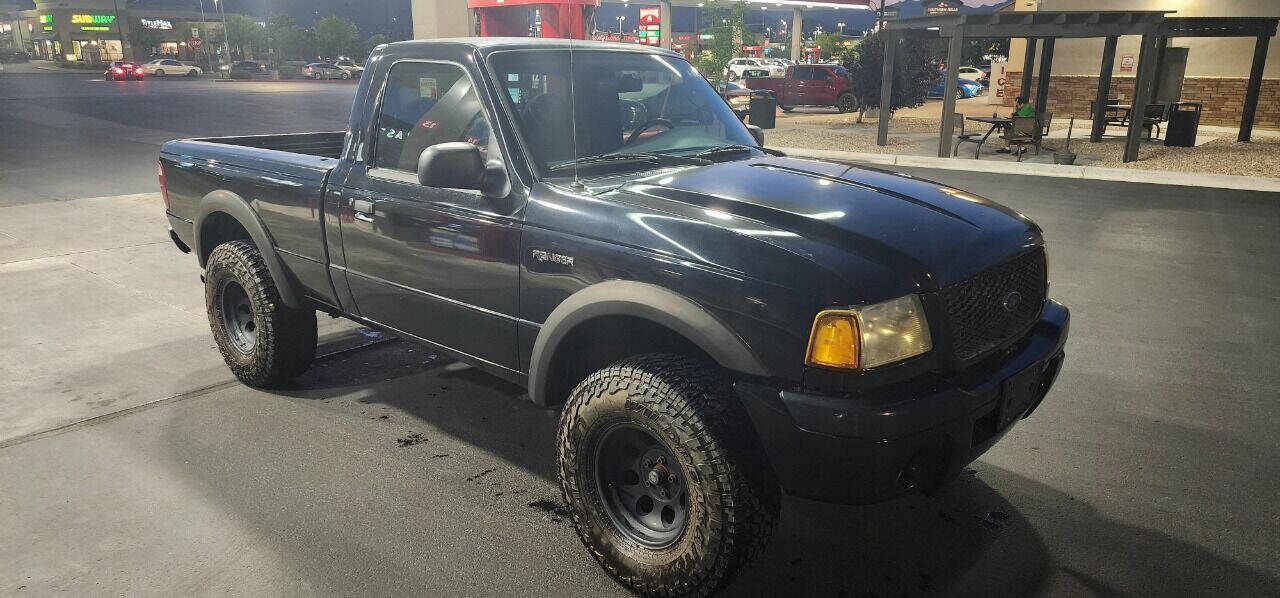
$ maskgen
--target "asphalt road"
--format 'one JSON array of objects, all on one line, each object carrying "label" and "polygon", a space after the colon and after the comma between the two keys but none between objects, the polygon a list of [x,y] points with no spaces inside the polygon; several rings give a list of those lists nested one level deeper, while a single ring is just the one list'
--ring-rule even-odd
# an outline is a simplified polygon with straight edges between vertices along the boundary
[{"label": "asphalt road", "polygon": [[155,162],[162,142],[185,137],[283,133],[345,129],[356,84],[350,81],[216,82],[210,79],[150,78],[143,81],[104,81],[93,71],[41,73],[0,73],[0,181],[0,206],[55,199],[109,196],[156,190]]},{"label": "asphalt road", "polygon": [[[552,455],[557,413],[529,404],[521,390],[444,360],[415,345],[326,321],[321,360],[293,388],[265,393],[235,384],[210,345],[194,262],[166,244],[151,171],[156,144],[170,136],[330,129],[343,121],[350,85],[148,81],[146,93],[60,76],[0,77],[0,344],[0,595],[250,595],[611,596],[624,594],[588,557],[560,512]],[[728,591],[731,596],[1268,596],[1280,589],[1280,436],[1280,351],[1280,197],[1257,193],[939,171],[909,171],[1008,203],[1043,226],[1050,251],[1051,295],[1073,309],[1072,333],[1059,382],[1040,409],[940,494],[857,508],[786,499],[777,537],[762,560]],[[86,124],[41,136],[39,116]],[[69,172],[120,172],[102,184],[66,180]],[[19,156],[73,153],[77,161],[21,162]],[[149,118],[153,106],[167,115],[201,113],[200,121]],[[104,121],[131,140],[92,134]]]}]

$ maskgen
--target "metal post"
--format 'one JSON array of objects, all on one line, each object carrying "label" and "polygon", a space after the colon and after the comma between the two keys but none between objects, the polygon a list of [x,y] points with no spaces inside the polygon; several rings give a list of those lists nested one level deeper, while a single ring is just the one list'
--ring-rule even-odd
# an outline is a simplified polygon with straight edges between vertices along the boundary
[{"label": "metal post", "polygon": [[1034,67],[1037,42],[1037,38],[1026,38],[1026,49],[1024,57],[1023,66],[1020,96],[1026,98],[1030,97],[1031,85],[1031,78]]},{"label": "metal post", "polygon": [[964,38],[962,27],[957,26],[952,31],[948,46],[947,62],[947,69],[943,97],[943,103],[938,151],[938,157],[950,157],[952,138],[954,134],[954,116],[958,86],[958,72]]},{"label": "metal post", "polygon": [[1098,86],[1092,115],[1093,123],[1090,138],[1090,142],[1099,142],[1105,129],[1106,104],[1109,99],[1111,81],[1116,49],[1119,36],[1108,36],[1105,41],[1102,62],[1099,74]]},{"label": "metal post", "polygon": [[801,8],[797,7],[793,9],[793,16],[790,34],[791,34],[791,60],[797,63],[803,62],[803,58],[801,50],[802,46],[803,30],[803,14]]},{"label": "metal post", "polygon": [[231,56],[229,50],[229,38],[225,10],[225,0],[214,0],[216,6],[220,11],[224,28],[223,32],[224,42],[224,58],[228,68],[226,72],[226,78],[230,78]]},{"label": "metal post", "polygon": [[1250,141],[1259,97],[1269,42],[1269,36],[1259,36],[1256,41],[1254,58],[1243,107],[1241,123],[1237,141],[1244,142]]},{"label": "metal post", "polygon": [[1155,74],[1155,58],[1157,50],[1156,44],[1161,37],[1154,34],[1149,33],[1142,36],[1137,69],[1133,100],[1130,113],[1130,119],[1125,148],[1122,161],[1127,163],[1138,160],[1139,148],[1142,138],[1145,108],[1150,99],[1151,84]]},{"label": "metal post", "polygon": [[1041,53],[1036,95],[1034,104],[1037,115],[1043,115],[1047,107],[1047,99],[1051,77],[1054,49],[1056,38],[1045,38]]},{"label": "metal post", "polygon": [[878,112],[879,116],[877,136],[877,145],[882,146],[887,145],[887,140],[889,124],[894,72],[896,48],[898,41],[898,34],[890,31],[884,31],[884,52],[882,70],[882,87]]},{"label": "metal post", "polygon": [[670,0],[660,0],[660,21],[659,26],[660,30],[659,41],[660,48],[671,49],[671,40],[672,14],[673,8]]}]

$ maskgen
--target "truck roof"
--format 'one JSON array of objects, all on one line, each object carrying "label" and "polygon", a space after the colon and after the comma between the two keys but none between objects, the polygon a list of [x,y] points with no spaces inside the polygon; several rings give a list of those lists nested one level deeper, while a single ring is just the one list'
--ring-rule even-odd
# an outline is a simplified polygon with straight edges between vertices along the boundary
[{"label": "truck roof", "polygon": [[626,51],[653,54],[679,56],[679,53],[666,49],[627,43],[549,38],[515,37],[460,37],[425,40],[413,40],[390,43],[387,50],[403,55],[436,52],[447,48],[452,50],[467,49],[480,50],[486,54],[498,50],[521,49],[567,49],[572,47],[576,50],[605,50]]}]

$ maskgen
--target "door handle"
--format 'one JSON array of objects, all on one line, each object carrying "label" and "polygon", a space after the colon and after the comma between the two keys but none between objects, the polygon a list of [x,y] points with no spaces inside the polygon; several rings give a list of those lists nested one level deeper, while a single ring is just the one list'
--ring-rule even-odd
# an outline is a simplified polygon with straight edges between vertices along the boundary
[{"label": "door handle", "polygon": [[372,223],[374,219],[373,215],[375,211],[375,205],[373,200],[352,198],[351,203],[351,208],[355,219],[365,222]]}]

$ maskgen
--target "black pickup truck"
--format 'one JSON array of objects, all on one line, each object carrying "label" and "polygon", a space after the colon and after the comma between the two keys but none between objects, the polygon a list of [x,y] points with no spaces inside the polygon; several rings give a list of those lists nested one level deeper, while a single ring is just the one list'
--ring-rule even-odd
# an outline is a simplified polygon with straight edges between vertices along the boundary
[{"label": "black pickup truck", "polygon": [[1006,207],[942,184],[880,170],[785,157],[764,148],[760,130],[744,126],[689,63],[669,51],[626,45],[530,39],[456,39],[382,45],[370,55],[344,132],[176,140],[163,145],[158,172],[174,244],[199,259],[212,332],[231,371],[248,386],[282,385],[306,370],[315,353],[317,311],[346,317],[423,344],[526,388],[535,404],[563,406],[557,443],[561,486],[576,529],[591,554],[616,580],[643,595],[707,595],[725,586],[768,543],[784,492],[828,501],[864,503],[939,487],[1037,408],[1060,371],[1069,311],[1048,298],[1047,260],[1039,227]]}]

